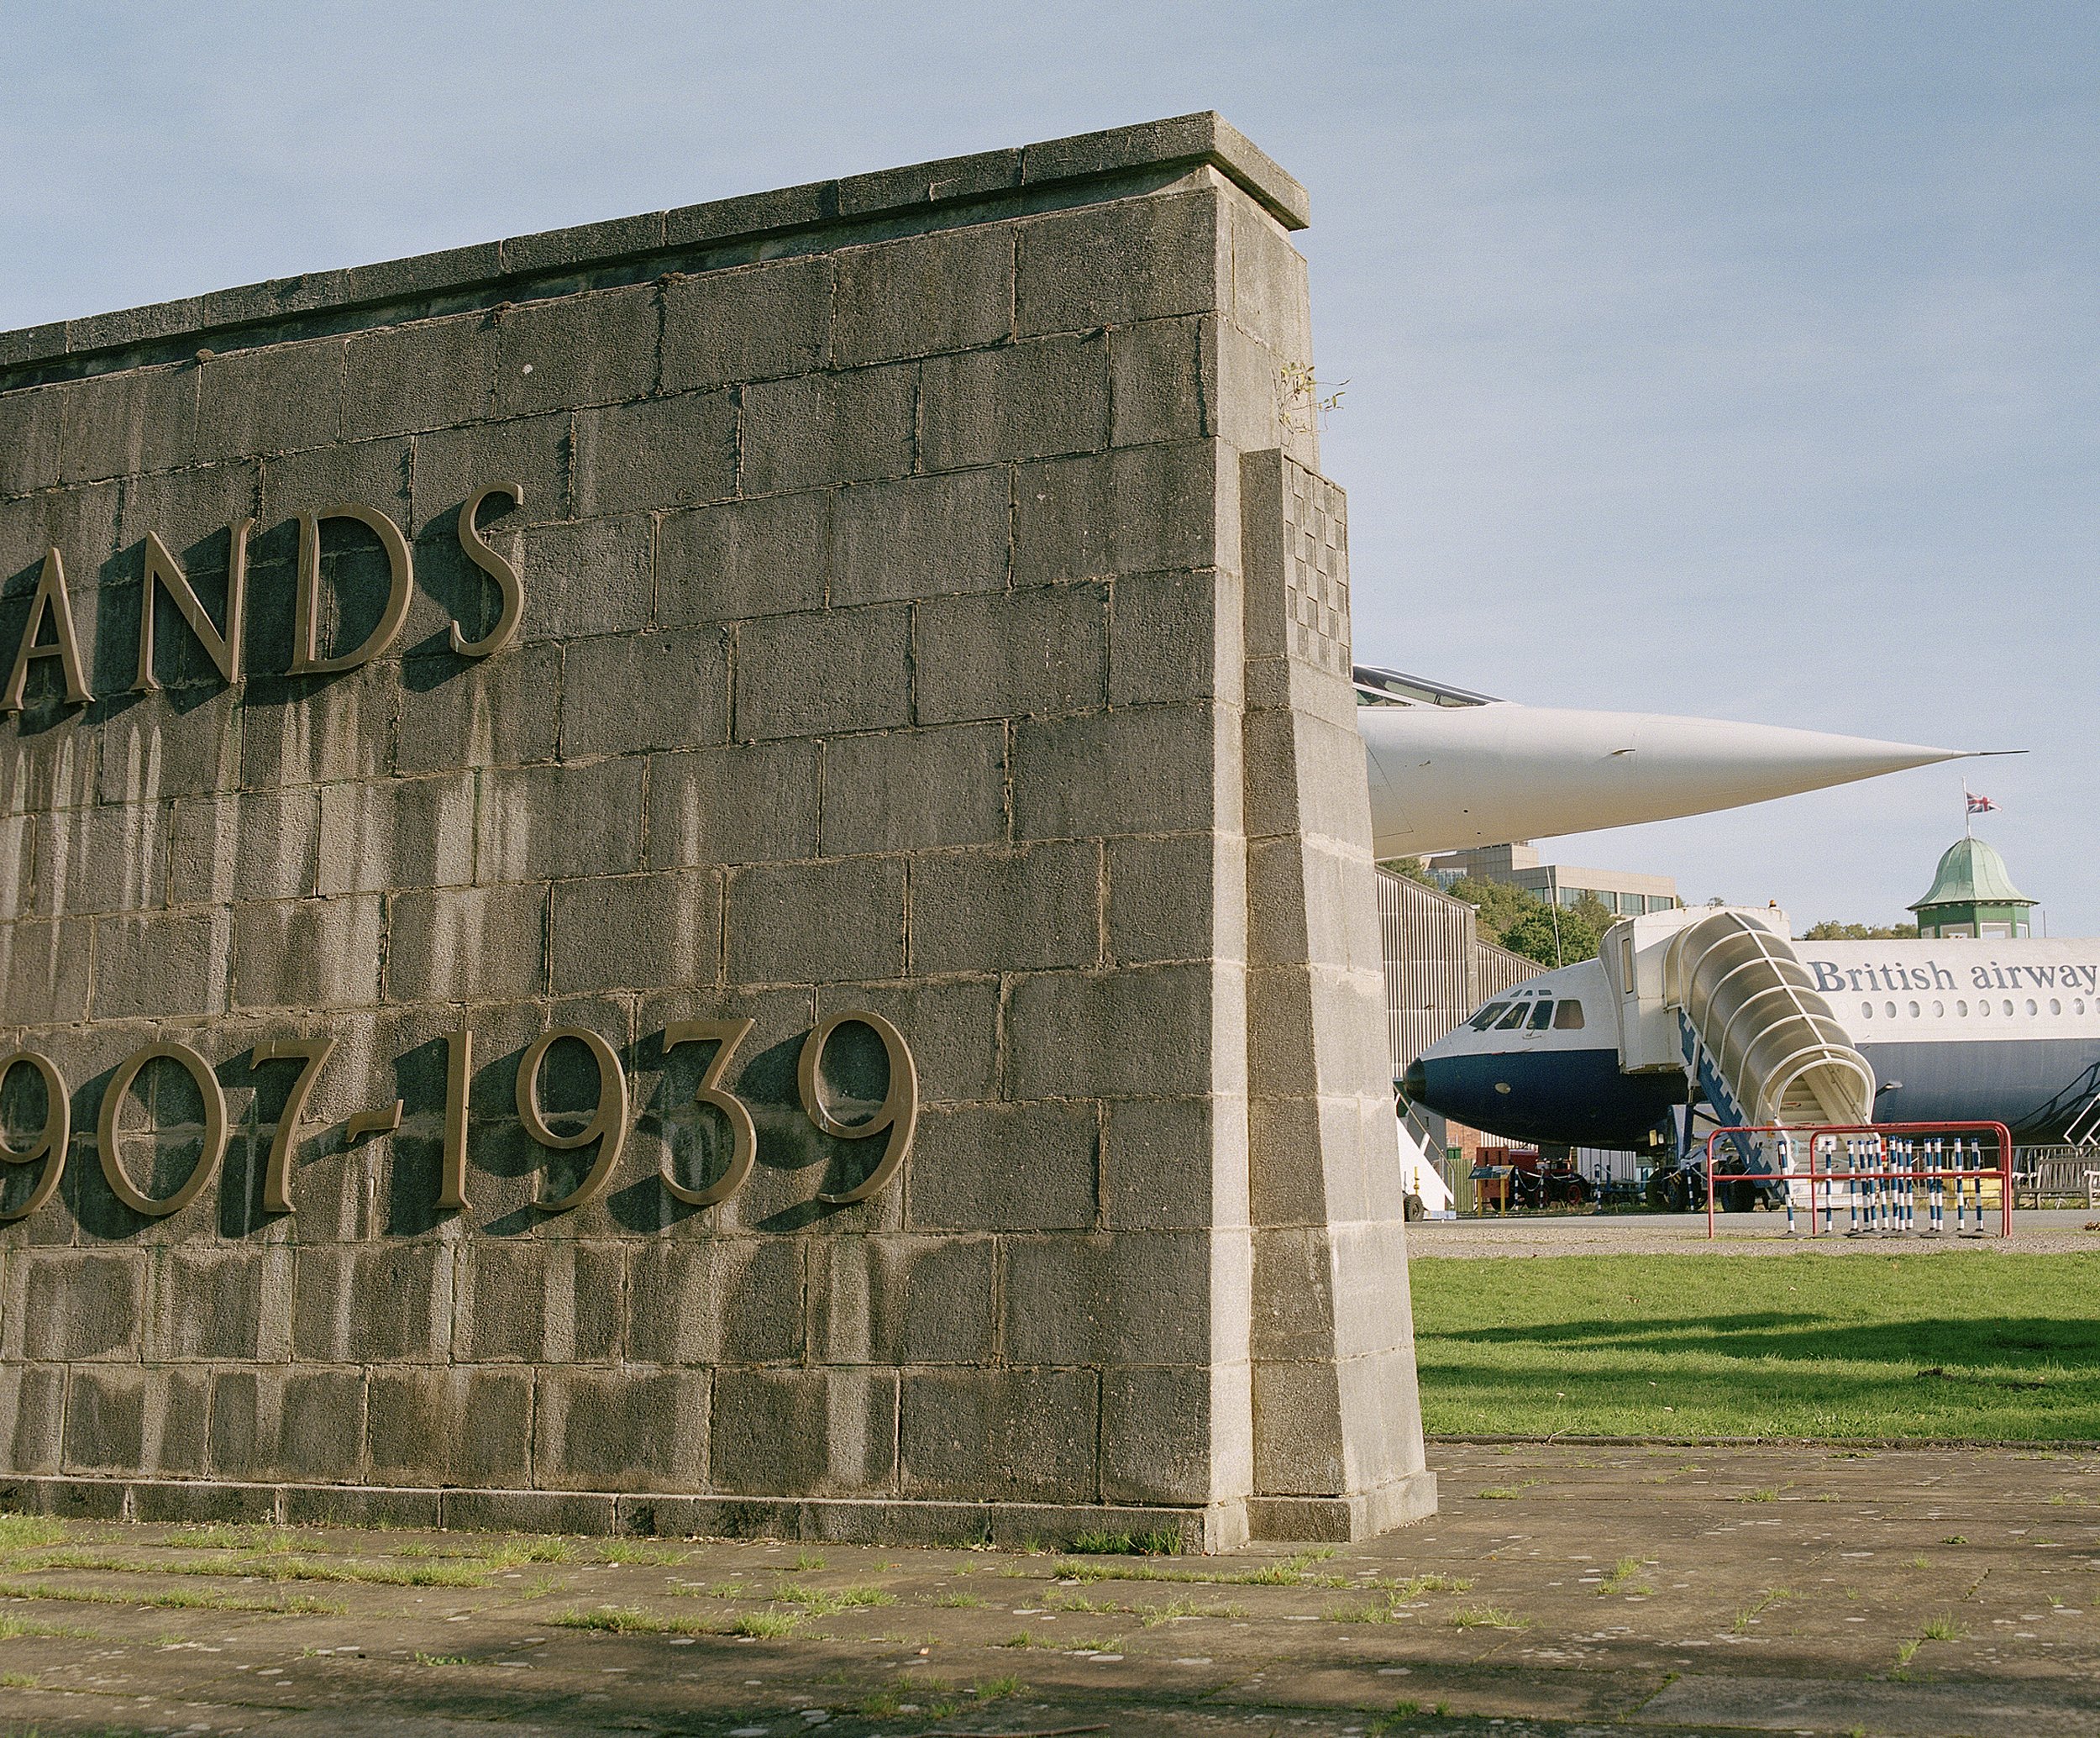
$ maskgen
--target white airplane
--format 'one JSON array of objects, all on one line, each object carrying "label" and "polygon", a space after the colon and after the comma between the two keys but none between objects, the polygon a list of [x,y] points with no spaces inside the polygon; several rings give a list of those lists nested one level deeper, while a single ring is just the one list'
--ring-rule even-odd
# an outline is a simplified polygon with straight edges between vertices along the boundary
[{"label": "white airplane", "polygon": [[[1792,1009],[1805,1010],[1826,1038],[1854,1052],[1871,1073],[1861,1094],[1874,1122],[2002,1121],[2021,1142],[2060,1142],[2100,1115],[2100,939],[2019,938],[1791,942]],[[1639,1149],[1666,1142],[1676,1109],[1696,1095],[1672,1025],[1656,1037],[1634,1024],[1635,999],[1624,995],[1608,956],[1544,973],[1489,1000],[1464,1026],[1425,1049],[1400,1083],[1408,1101],[1486,1132],[1520,1142]],[[1620,926],[1605,942],[1609,956],[1623,933],[1653,937],[1657,943],[1712,910],[1698,907]]]},{"label": "white airplane", "polygon": [[1529,706],[1373,666],[1354,669],[1360,731],[1366,745],[1374,852],[1381,859],[1527,840],[1710,812],[1958,758],[1973,753],[1764,725],[1666,716]]}]

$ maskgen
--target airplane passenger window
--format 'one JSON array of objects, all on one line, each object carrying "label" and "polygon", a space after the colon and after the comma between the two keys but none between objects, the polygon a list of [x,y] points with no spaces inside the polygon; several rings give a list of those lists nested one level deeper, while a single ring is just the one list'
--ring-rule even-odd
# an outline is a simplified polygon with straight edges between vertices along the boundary
[{"label": "airplane passenger window", "polygon": [[2025,1001],[2025,1011],[2029,1016],[2034,1016],[2038,1011],[2036,1001],[2030,998]]},{"label": "airplane passenger window", "polygon": [[1861,1016],[1865,1018],[1872,1018],[1873,1014],[1873,1007],[1871,1002],[1862,1002],[1861,1008]]},{"label": "airplane passenger window", "polygon": [[2007,1016],[2011,1016],[2015,1012],[2013,1002],[2008,999],[2003,1003],[2003,1012]]},{"label": "airplane passenger window", "polygon": [[1919,1004],[1913,1000],[1908,1006],[1908,1015],[1914,1018],[1919,1017],[1921,1011]]},{"label": "airplane passenger window", "polygon": [[1935,1018],[1944,1017],[1945,1011],[1944,1002],[1935,1000],[1933,1004],[1933,1014]]},{"label": "airplane passenger window", "polygon": [[2052,1016],[2061,1015],[2061,1008],[2060,1000],[2055,998],[2051,998],[2050,1003],[2050,1011]]},{"label": "airplane passenger window", "polygon": [[1534,1007],[1529,1022],[1529,1027],[1532,1030],[1545,1030],[1551,1023],[1554,1004],[1551,1000],[1541,999]]},{"label": "airplane passenger window", "polygon": [[1893,1019],[1897,1014],[1897,1007],[1895,1003],[1890,1002],[1886,1004],[1885,1010],[1886,1015]]},{"label": "airplane passenger window", "polygon": [[1488,1029],[1506,1010],[1508,1004],[1494,1000],[1482,1009],[1467,1023],[1473,1029],[1478,1031]]},{"label": "airplane passenger window", "polygon": [[1582,1004],[1577,1000],[1562,1000],[1556,1006],[1553,1025],[1557,1030],[1582,1030],[1584,1027],[1584,1016]]},{"label": "airplane passenger window", "polygon": [[1956,1006],[1956,1011],[1958,1016],[1966,1016],[1968,1013],[1968,1007],[1966,1000],[1957,1000]]},{"label": "airplane passenger window", "polygon": [[2082,1016],[2085,1012],[2085,1006],[2082,998],[2074,1002],[2073,1008],[2074,1014]]},{"label": "airplane passenger window", "polygon": [[1494,1029],[1499,1030],[1507,1030],[1517,1028],[1522,1026],[1529,1009],[1529,1002],[1519,1001],[1511,1006],[1509,1011]]},{"label": "airplane passenger window", "polygon": [[1980,1000],[1977,1005],[1977,1014],[1979,1017],[1988,1017],[1992,1010],[1989,1002],[1986,1000]]}]

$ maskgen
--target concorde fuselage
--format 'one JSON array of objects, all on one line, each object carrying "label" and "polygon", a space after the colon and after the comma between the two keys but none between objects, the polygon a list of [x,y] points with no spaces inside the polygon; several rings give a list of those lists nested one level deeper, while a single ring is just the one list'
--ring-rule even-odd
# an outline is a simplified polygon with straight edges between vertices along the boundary
[{"label": "concorde fuselage", "polygon": [[1364,665],[1357,670],[1357,719],[1366,750],[1374,853],[1382,858],[1529,840],[1709,812],[1946,760],[1964,752],[1782,727],[1658,715],[1534,706],[1499,701]]},{"label": "concorde fuselage", "polygon": [[[2056,1140],[2100,1082],[2100,938],[1794,943],[1795,952],[1877,1078],[1877,1121],[2003,1121],[2024,1142]],[[1497,998],[1471,1022],[1424,1051],[1407,1083],[1416,1102],[1465,1124],[1512,1140],[1635,1147],[1686,1093],[1682,1074],[1621,1071],[1610,988],[1601,964],[1593,960],[1543,974]],[[1521,1024],[1503,1025],[1520,1006]]]}]

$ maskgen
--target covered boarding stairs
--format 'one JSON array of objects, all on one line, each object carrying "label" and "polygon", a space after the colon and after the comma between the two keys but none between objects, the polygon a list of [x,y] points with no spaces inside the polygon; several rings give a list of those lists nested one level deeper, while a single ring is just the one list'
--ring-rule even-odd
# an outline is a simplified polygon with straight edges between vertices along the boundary
[{"label": "covered boarding stairs", "polygon": [[1677,1013],[1687,1071],[1720,1122],[1737,1126],[1865,1124],[1872,1121],[1876,1085],[1872,1068],[1854,1047],[1787,938],[1736,911],[1723,908],[1680,931],[1664,957],[1665,994]]}]

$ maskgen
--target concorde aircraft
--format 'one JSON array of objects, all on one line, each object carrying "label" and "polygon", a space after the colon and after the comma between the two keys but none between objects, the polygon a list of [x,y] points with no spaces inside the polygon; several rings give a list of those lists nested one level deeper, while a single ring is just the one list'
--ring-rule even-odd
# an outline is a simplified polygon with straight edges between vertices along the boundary
[{"label": "concorde aircraft", "polygon": [[1958,758],[1970,753],[1773,726],[1673,717],[1525,706],[1389,669],[1360,665],[1354,669],[1359,726],[1367,751],[1374,853],[1382,859],[1531,839],[1709,812]]},{"label": "concorde aircraft", "polygon": [[[1791,946],[1829,1012],[1873,1072],[1873,1120],[1878,1122],[2004,1121],[2022,1142],[2062,1141],[2071,1123],[2091,1116],[2100,1083],[2100,939],[2019,938],[1870,942],[1796,941]],[[1488,1002],[1464,1026],[1423,1051],[1400,1083],[1409,1100],[1469,1126],[1518,1142],[1643,1148],[1689,1096],[1683,1071],[1623,1069],[1618,993],[1603,960],[1594,959],[1541,974]],[[1668,916],[1696,921],[1706,907]]]}]

